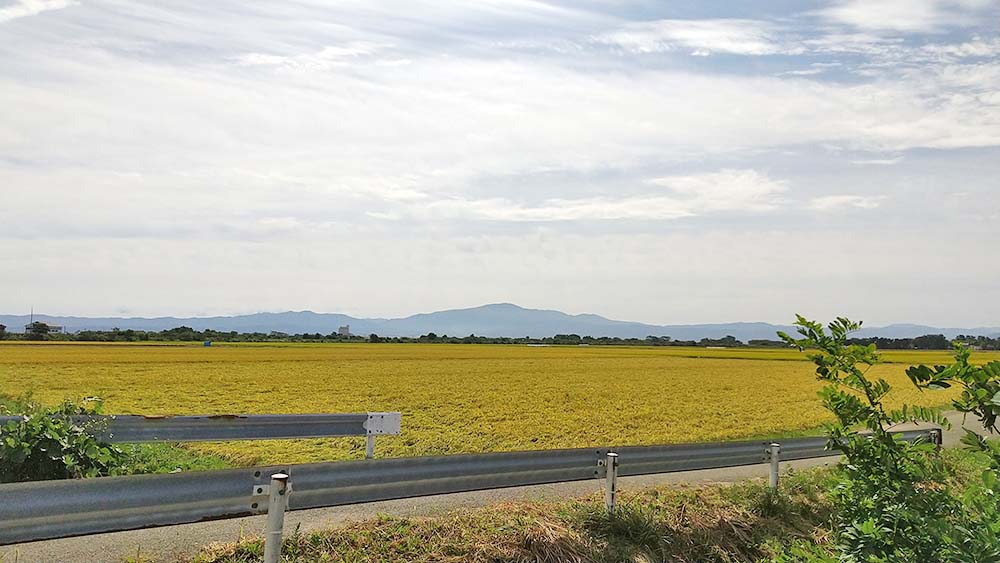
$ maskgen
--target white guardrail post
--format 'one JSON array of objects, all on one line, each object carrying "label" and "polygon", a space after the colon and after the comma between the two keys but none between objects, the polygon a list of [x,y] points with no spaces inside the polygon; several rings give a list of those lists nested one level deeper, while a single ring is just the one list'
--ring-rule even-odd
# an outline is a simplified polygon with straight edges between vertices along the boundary
[{"label": "white guardrail post", "polygon": [[280,558],[283,540],[283,524],[284,514],[288,504],[289,476],[284,473],[276,473],[271,476],[269,492],[269,501],[267,517],[264,554],[263,563],[278,563]]},{"label": "white guardrail post", "polygon": [[778,488],[779,476],[780,448],[780,443],[771,443],[768,452],[770,460],[770,476],[769,483],[770,489],[774,490]]},{"label": "white guardrail post", "polygon": [[369,432],[366,437],[366,450],[365,459],[374,459],[374,451],[375,447],[376,439],[375,435]]},{"label": "white guardrail post", "polygon": [[617,487],[618,461],[618,453],[608,452],[606,458],[605,464],[606,472],[606,478],[605,501],[607,510],[609,514],[614,514],[616,505]]}]

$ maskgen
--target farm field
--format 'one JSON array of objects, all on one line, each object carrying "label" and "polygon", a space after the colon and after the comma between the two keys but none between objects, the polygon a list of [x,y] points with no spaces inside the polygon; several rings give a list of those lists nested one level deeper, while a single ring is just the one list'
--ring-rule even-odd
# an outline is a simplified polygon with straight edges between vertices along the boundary
[{"label": "farm field", "polygon": [[[109,413],[168,414],[278,413],[402,411],[403,434],[378,441],[378,457],[531,449],[725,440],[809,431],[828,419],[817,398],[812,365],[794,350],[612,347],[540,347],[481,345],[361,344],[136,345],[67,343],[51,344],[5,343],[0,346],[0,394],[32,392],[38,400],[53,403],[67,397],[101,396]],[[363,458],[363,438],[191,445],[193,449],[219,454],[238,464],[303,462]],[[897,386],[896,400],[943,406],[953,394],[947,392],[919,393],[903,375],[908,364],[944,362],[947,352],[888,352],[872,372]],[[1000,357],[998,353],[978,353],[973,356],[980,361]]]}]

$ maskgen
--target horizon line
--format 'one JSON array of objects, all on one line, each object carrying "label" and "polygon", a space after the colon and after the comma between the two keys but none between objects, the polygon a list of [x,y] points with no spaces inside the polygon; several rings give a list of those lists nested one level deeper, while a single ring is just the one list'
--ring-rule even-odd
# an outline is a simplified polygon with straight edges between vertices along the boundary
[{"label": "horizon line", "polygon": [[[14,314],[0,313],[0,317],[38,317],[88,319],[155,320],[163,319],[196,320],[235,318],[260,315],[303,314],[324,315],[339,315],[362,321],[382,320],[387,321],[408,319],[416,316],[479,309],[498,306],[511,306],[526,311],[558,313],[573,317],[584,316],[596,316],[608,321],[653,326],[693,326],[716,325],[761,324],[786,327],[793,326],[792,323],[757,320],[662,323],[615,319],[596,313],[589,312],[579,313],[570,313],[557,309],[527,307],[510,302],[493,302],[480,305],[419,312],[401,316],[385,317],[376,316],[362,317],[340,312],[320,312],[309,309],[274,311],[259,311],[248,313],[215,314],[178,316],[174,315],[139,316],[105,315],[53,314],[32,312],[28,314]],[[962,326],[953,323],[943,324],[934,324],[912,321],[896,321],[883,324],[867,324],[861,328],[884,328],[902,326],[914,326],[945,329],[1000,329],[1000,325],[989,325],[983,324]]]}]

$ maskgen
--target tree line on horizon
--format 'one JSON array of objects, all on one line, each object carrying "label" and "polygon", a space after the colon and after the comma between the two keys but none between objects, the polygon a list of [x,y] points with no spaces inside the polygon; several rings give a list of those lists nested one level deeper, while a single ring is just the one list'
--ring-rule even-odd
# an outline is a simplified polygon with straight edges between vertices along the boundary
[{"label": "tree line on horizon", "polygon": [[[676,340],[669,336],[648,336],[644,338],[598,337],[569,334],[558,334],[547,337],[491,337],[474,335],[460,336],[438,335],[432,332],[416,337],[389,337],[370,334],[366,336],[352,335],[309,333],[292,334],[274,331],[268,333],[206,330],[198,330],[185,326],[159,331],[147,331],[117,328],[107,331],[87,330],[70,333],[51,333],[46,323],[36,322],[24,333],[9,333],[0,324],[0,339],[94,342],[283,342],[424,343],[463,344],[566,345],[671,346],[704,347],[763,347],[786,348],[787,344],[779,340],[753,339],[744,342],[732,336],[694,340]],[[940,334],[905,338],[874,337],[849,339],[849,344],[875,345],[880,349],[909,350],[949,350],[955,341],[979,350],[1000,350],[1000,337],[959,335],[954,341]]]}]

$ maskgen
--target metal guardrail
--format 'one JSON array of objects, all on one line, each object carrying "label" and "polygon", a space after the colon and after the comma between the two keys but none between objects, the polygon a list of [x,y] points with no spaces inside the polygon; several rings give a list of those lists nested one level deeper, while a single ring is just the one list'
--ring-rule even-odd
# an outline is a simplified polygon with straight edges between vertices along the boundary
[{"label": "metal guardrail", "polygon": [[[236,415],[160,416],[119,415],[103,416],[70,416],[78,424],[99,424],[99,437],[105,441],[117,443],[133,443],[159,441],[181,442],[280,439],[398,434],[400,430],[400,413],[358,413],[352,414]],[[14,416],[0,416],[0,425],[21,418]]]},{"label": "metal guardrail", "polygon": [[[369,460],[156,475],[113,477],[66,481],[48,481],[0,485],[0,545],[54,538],[244,516],[267,512],[272,475],[282,487],[287,483],[290,493],[282,499],[289,511],[440,494],[602,478],[608,477],[606,468],[609,458],[618,475],[626,476],[758,464],[772,461],[772,468],[777,468],[771,441],[740,442],[639,447],[593,448]],[[825,449],[825,438],[796,438],[780,442],[781,459],[802,459],[837,455]],[[905,440],[930,439],[939,444],[939,430],[900,433]]]},{"label": "metal guardrail", "polygon": [[[400,433],[401,415],[397,412],[372,412],[347,414],[237,415],[153,416],[126,415],[88,416],[77,415],[69,417],[76,423],[93,427],[100,440],[113,443],[135,443],[161,441],[174,442],[250,440],[286,439],[353,436],[367,436],[366,458],[374,457],[375,438],[379,435],[396,435]],[[19,420],[19,416],[0,416],[0,426],[8,422]]]}]

